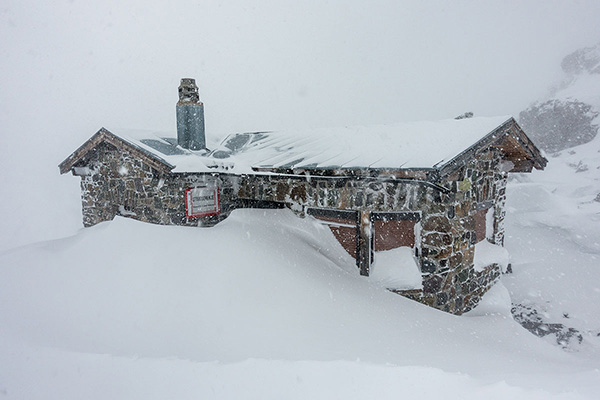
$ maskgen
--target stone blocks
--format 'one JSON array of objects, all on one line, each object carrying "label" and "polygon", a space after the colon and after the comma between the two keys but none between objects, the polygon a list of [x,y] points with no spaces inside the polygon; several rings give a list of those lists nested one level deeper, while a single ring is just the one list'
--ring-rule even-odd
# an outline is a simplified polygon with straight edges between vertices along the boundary
[{"label": "stone blocks", "polygon": [[[499,167],[501,159],[497,149],[489,149],[479,154],[450,178],[431,184],[427,181],[359,176],[247,175],[184,173],[162,174],[130,155],[106,143],[98,146],[79,166],[87,166],[90,172],[81,179],[83,220],[86,227],[121,215],[156,224],[211,226],[225,218],[234,208],[260,203],[283,204],[300,213],[310,207],[367,212],[406,212],[417,213],[421,216],[415,245],[423,279],[423,289],[396,292],[436,308],[456,314],[461,314],[473,308],[500,275],[500,268],[496,265],[487,266],[482,272],[473,269],[474,245],[479,239],[476,234],[478,212],[492,205],[494,218],[493,237],[488,239],[499,245],[503,244],[504,233],[503,229],[506,175]],[[203,218],[186,218],[184,189],[209,184],[219,185],[222,214]]]}]

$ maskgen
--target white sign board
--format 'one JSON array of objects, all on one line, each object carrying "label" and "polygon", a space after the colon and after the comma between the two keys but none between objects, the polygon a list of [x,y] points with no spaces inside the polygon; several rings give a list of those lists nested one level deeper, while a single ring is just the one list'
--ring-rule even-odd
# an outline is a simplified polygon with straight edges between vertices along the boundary
[{"label": "white sign board", "polygon": [[186,214],[188,218],[205,216],[219,214],[220,212],[220,203],[218,186],[209,186],[207,187],[198,187],[185,190],[185,198]]}]

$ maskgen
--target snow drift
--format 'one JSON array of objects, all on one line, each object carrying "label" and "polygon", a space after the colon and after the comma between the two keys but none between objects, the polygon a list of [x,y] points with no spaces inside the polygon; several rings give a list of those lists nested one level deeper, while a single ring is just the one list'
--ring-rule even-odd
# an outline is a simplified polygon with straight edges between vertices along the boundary
[{"label": "snow drift", "polygon": [[468,316],[458,317],[441,312],[391,293],[357,274],[353,262],[326,227],[309,218],[301,220],[287,210],[236,210],[223,224],[207,229],[150,225],[122,218],[85,229],[73,237],[28,246],[7,252],[0,257],[0,357],[7,361],[0,366],[0,390],[17,398],[152,398],[245,397],[250,393],[258,398],[394,397],[418,393],[475,398],[484,395],[499,398],[591,398],[600,388],[596,363],[578,359],[532,336],[511,319],[507,292],[500,284],[491,290],[482,305]]}]

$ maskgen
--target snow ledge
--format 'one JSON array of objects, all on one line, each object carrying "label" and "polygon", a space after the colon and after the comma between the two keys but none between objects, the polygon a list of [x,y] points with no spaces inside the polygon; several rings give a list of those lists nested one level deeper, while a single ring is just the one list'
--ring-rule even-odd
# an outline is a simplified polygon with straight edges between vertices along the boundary
[{"label": "snow ledge", "polygon": [[486,240],[483,240],[475,245],[474,266],[475,271],[482,272],[487,267],[493,264],[498,264],[503,272],[506,272],[509,262],[509,253],[504,247],[490,243]]}]

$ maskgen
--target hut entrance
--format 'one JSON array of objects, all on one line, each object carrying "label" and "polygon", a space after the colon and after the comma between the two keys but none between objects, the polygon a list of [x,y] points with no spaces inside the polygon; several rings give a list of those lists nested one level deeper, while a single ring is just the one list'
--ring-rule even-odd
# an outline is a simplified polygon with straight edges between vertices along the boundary
[{"label": "hut entrance", "polygon": [[422,216],[417,212],[366,212],[368,224],[367,230],[369,234],[370,240],[361,239],[361,217],[359,211],[309,208],[306,213],[318,219],[328,226],[342,246],[358,263],[360,258],[365,258],[363,264],[371,265],[375,252],[391,250],[400,247],[415,247],[416,238],[415,227]]}]

